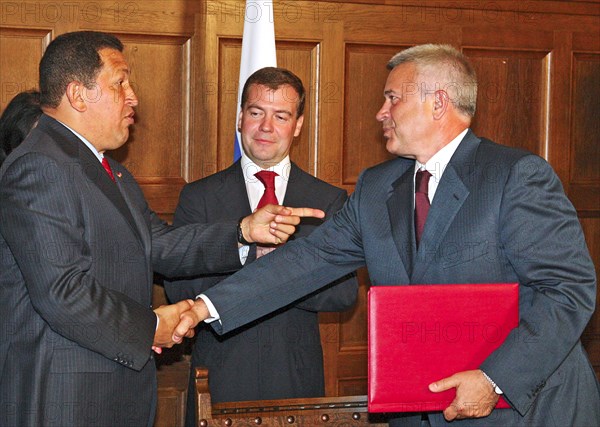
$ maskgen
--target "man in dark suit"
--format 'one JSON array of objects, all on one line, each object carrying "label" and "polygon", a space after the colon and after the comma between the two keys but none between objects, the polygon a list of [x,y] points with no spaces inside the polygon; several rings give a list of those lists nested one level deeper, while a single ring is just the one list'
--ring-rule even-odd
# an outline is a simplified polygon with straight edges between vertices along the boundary
[{"label": "man in dark suit", "polygon": [[186,275],[239,269],[238,237],[270,243],[283,242],[299,221],[294,210],[271,206],[239,221],[224,221],[210,225],[195,224],[177,229],[167,225],[150,210],[135,180],[123,166],[103,156],[105,151],[118,148],[126,142],[138,100],[129,83],[129,69],[123,55],[121,42],[111,35],[94,32],[80,32],[61,35],[48,46],[40,64],[41,119],[25,141],[10,154],[0,170],[0,361],[0,426],[152,426],[154,418],[156,391],[155,367],[151,349],[172,345],[189,332],[184,325],[175,331],[182,313],[193,305],[192,300],[151,310],[152,270],[169,275]]},{"label": "man in dark suit", "polygon": [[[290,162],[289,155],[293,140],[300,133],[304,117],[305,90],[300,79],[290,71],[281,68],[267,67],[254,72],[244,84],[238,127],[240,131],[243,150],[242,158],[225,170],[185,186],[181,194],[174,220],[175,226],[198,222],[211,222],[227,219],[233,220],[250,214],[259,204],[268,191],[258,177],[263,171],[274,172],[275,198],[287,206],[311,206],[325,211],[328,218],[340,209],[347,197],[346,192],[315,178]],[[192,366],[207,366],[209,371],[211,397],[213,402],[324,396],[323,359],[319,332],[318,311],[343,311],[354,304],[357,292],[357,279],[352,275],[327,289],[223,337],[216,335],[208,325],[202,325],[198,332],[192,355]],[[228,276],[226,275],[204,275],[192,280],[177,281],[164,284],[171,301],[194,298]],[[275,248],[250,245],[240,249],[245,266]],[[320,224],[320,220],[308,219],[300,223],[293,238],[307,236]],[[195,395],[192,378],[189,391],[187,424],[195,426]]]},{"label": "man in dark suit", "polygon": [[[449,45],[419,45],[399,53],[388,64],[390,71],[384,90],[385,101],[376,118],[382,123],[388,151],[400,157],[363,171],[352,196],[337,214],[308,237],[291,242],[207,291],[183,317],[191,323],[208,316],[216,330],[224,334],[277,308],[290,303],[347,272],[366,265],[373,285],[405,284],[500,283],[519,282],[520,322],[504,343],[475,370],[462,372],[428,385],[434,393],[455,387],[457,397],[443,413],[401,414],[390,423],[403,426],[444,425],[454,419],[453,425],[484,426],[592,426],[600,421],[600,393],[598,381],[579,339],[594,310],[596,297],[596,277],[577,216],[552,168],[540,157],[477,137],[469,128],[475,110],[477,83],[475,74],[467,58]],[[423,206],[422,195],[431,203],[426,218],[415,218],[415,205]],[[430,175],[428,184],[415,195],[415,177]],[[510,405],[509,409],[493,409],[501,392]],[[293,253],[295,263],[286,261]]]}]

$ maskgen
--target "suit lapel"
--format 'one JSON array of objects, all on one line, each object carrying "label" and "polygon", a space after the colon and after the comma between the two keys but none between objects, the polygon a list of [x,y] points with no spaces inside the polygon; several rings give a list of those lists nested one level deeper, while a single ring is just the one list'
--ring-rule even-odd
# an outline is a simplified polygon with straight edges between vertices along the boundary
[{"label": "suit lapel", "polygon": [[413,177],[414,167],[409,167],[400,178],[393,183],[391,192],[387,202],[388,214],[389,214],[392,236],[407,273],[410,276],[413,264],[413,255],[416,249],[415,243],[413,203]]},{"label": "suit lapel", "polygon": [[[304,186],[302,184],[302,171],[292,162],[285,195],[284,200],[279,202],[280,204],[291,207],[297,207],[310,206],[310,200],[307,196]],[[318,194],[313,196],[318,197]]]},{"label": "suit lapel", "polygon": [[233,212],[241,217],[240,212],[245,216],[251,214],[250,204],[245,183],[245,179],[240,162],[239,160],[224,171],[225,175],[220,188],[214,190],[218,192],[218,200],[221,207],[219,209],[226,212]]},{"label": "suit lapel", "polygon": [[435,194],[427,219],[415,262],[415,266],[410,279],[414,283],[420,283],[429,265],[433,254],[437,254],[450,226],[469,195],[470,192],[467,185],[469,175],[473,173],[474,158],[480,140],[469,130],[452,157],[444,172]]},{"label": "suit lapel", "polygon": [[[217,199],[218,206],[214,207],[219,211],[217,213],[225,215],[233,215],[233,217],[223,217],[226,219],[237,219],[242,216],[246,216],[252,213],[246,186],[246,179],[243,172],[240,159],[223,172],[224,176],[220,186],[215,188],[218,193]],[[246,263],[250,263],[256,261],[256,256],[257,246],[254,244],[250,246]]]},{"label": "suit lapel", "polygon": [[[327,207],[329,201],[323,200],[322,195],[314,192],[314,185],[313,176],[302,170],[296,164],[292,163],[286,191],[282,205],[290,207],[313,207],[320,208],[326,211],[326,215],[330,214]],[[317,227],[323,224],[324,220],[316,218],[302,218],[300,223],[297,227],[295,233],[290,237],[290,241],[309,235],[313,229],[312,227]]]},{"label": "suit lapel", "polygon": [[76,159],[83,173],[88,179],[115,207],[129,225],[136,235],[141,238],[140,232],[129,208],[117,186],[111,179],[104,169],[98,159],[82,141],[74,134],[64,126],[54,119],[42,114],[38,125],[51,135],[53,139],[62,150],[69,156]]},{"label": "suit lapel", "polygon": [[[133,222],[131,224],[138,233],[145,249],[146,254],[150,260],[151,253],[152,239],[150,234],[148,231],[148,226],[141,210],[137,207],[132,199],[128,188],[128,184],[121,179],[122,173],[121,169],[123,166],[109,158],[108,159],[116,178],[116,186],[119,190],[120,195],[127,205],[127,212],[130,213]],[[131,176],[127,174],[124,176]]]},{"label": "suit lapel", "polygon": [[[81,142],[80,151],[80,158],[84,171],[88,178],[108,199],[115,207],[124,218],[136,235],[143,240],[141,231],[132,214],[132,210],[125,200],[117,184],[113,182],[93,153],[85,146]],[[114,163],[110,162],[113,168]]]}]

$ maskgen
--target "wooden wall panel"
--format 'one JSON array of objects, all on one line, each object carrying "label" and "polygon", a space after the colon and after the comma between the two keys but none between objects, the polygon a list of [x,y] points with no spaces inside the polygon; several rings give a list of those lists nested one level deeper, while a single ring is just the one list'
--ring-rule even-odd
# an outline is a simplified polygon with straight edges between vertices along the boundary
[{"label": "wooden wall panel", "polygon": [[136,121],[127,144],[111,153],[113,157],[128,167],[142,187],[149,202],[157,212],[168,217],[174,212],[180,190],[185,183],[184,174],[187,158],[183,156],[189,145],[189,105],[191,95],[190,76],[190,39],[186,37],[156,36],[140,36],[124,34],[117,34],[125,45],[125,54],[132,72],[131,77],[140,104],[136,107]]},{"label": "wooden wall panel", "polygon": [[[186,105],[190,90],[189,80],[185,78],[189,75],[189,59],[186,49],[190,39],[181,38],[161,37],[155,39],[149,38],[132,38],[122,34],[121,39],[126,45],[125,54],[132,72],[131,77],[140,104],[136,107],[136,122],[128,143],[112,155],[122,161],[128,158],[136,159],[134,172],[138,178],[152,177],[181,178],[182,145],[185,145]],[[155,72],[148,70],[160,70]]]},{"label": "wooden wall panel", "polygon": [[[597,294],[596,312],[590,321],[583,335],[582,340],[591,360],[593,366],[596,367],[596,371],[600,378],[600,316],[598,316],[600,304],[598,301],[599,296]],[[593,217],[580,218],[585,235],[588,247],[596,268],[596,275],[600,270],[600,219],[597,215]]]},{"label": "wooden wall panel", "polygon": [[478,76],[478,90],[477,111],[472,126],[476,133],[503,144],[517,147],[545,156],[546,120],[549,105],[547,79],[549,71],[549,52],[538,52],[524,51],[465,49],[465,54],[471,59]]},{"label": "wooden wall panel", "polygon": [[568,183],[569,194],[579,211],[583,214],[598,217],[600,213],[600,153],[598,136],[600,132],[600,53],[573,53],[573,70],[571,106],[572,116],[571,124],[570,179]]},{"label": "wooden wall panel", "polygon": [[[0,27],[0,111],[4,108],[13,97],[20,92],[38,88],[38,66],[44,50],[50,41],[51,31],[47,29],[32,29],[25,27]],[[27,51],[27,55],[22,54]]]},{"label": "wooden wall panel", "polygon": [[336,361],[337,365],[338,378],[328,379],[331,392],[337,395],[358,395],[367,394],[367,367],[365,363],[364,356],[367,351],[368,334],[367,327],[367,313],[365,309],[367,305],[367,295],[370,284],[367,268],[361,268],[357,273],[359,281],[359,287],[356,305],[351,309],[339,315],[340,325],[338,335],[339,348]]},{"label": "wooden wall panel", "polygon": [[600,76],[600,54],[575,53],[573,57],[573,89],[572,104],[573,118],[571,126],[572,138],[571,175],[571,183],[600,182],[600,168],[595,167],[600,161],[600,152],[596,135],[600,134],[600,85],[598,85],[598,76]]},{"label": "wooden wall panel", "polygon": [[386,149],[381,124],[375,119],[375,115],[382,106],[384,98],[383,91],[388,72],[386,65],[390,58],[397,52],[409,46],[383,46],[347,43],[346,48],[345,73],[346,77],[345,82],[343,141],[343,184],[348,185],[355,185],[361,171],[370,166],[392,158]]},{"label": "wooden wall panel", "polygon": [[[600,272],[600,152],[598,145],[600,138],[600,70],[600,38],[589,33],[575,32],[572,38],[573,51],[571,57],[570,135],[568,150],[569,167],[568,182],[564,183],[570,197],[579,213],[589,249],[596,268],[596,273]],[[597,295],[596,312],[589,323],[582,340],[596,370],[600,372],[600,304],[600,295]]]}]

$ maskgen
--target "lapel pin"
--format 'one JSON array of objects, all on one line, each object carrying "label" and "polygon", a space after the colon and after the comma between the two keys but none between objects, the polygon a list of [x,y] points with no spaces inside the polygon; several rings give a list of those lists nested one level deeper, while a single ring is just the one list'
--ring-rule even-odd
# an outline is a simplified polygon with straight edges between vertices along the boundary
[{"label": "lapel pin", "polygon": [[116,174],[118,178],[121,178],[122,177],[122,173],[121,172],[117,172],[117,174]]}]

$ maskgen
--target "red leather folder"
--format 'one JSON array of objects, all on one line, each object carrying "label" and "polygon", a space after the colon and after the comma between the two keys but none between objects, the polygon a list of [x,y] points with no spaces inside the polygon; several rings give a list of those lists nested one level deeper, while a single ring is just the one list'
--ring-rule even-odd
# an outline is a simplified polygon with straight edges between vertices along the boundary
[{"label": "red leather folder", "polygon": [[[478,368],[485,358],[503,343],[510,331],[518,325],[518,284],[476,284],[375,286],[370,288],[368,298],[368,326],[369,330],[368,369],[368,412],[427,412],[444,410],[455,398],[455,388],[436,394],[428,390],[429,384],[458,372]],[[495,408],[508,408],[506,401],[501,398]]]}]

